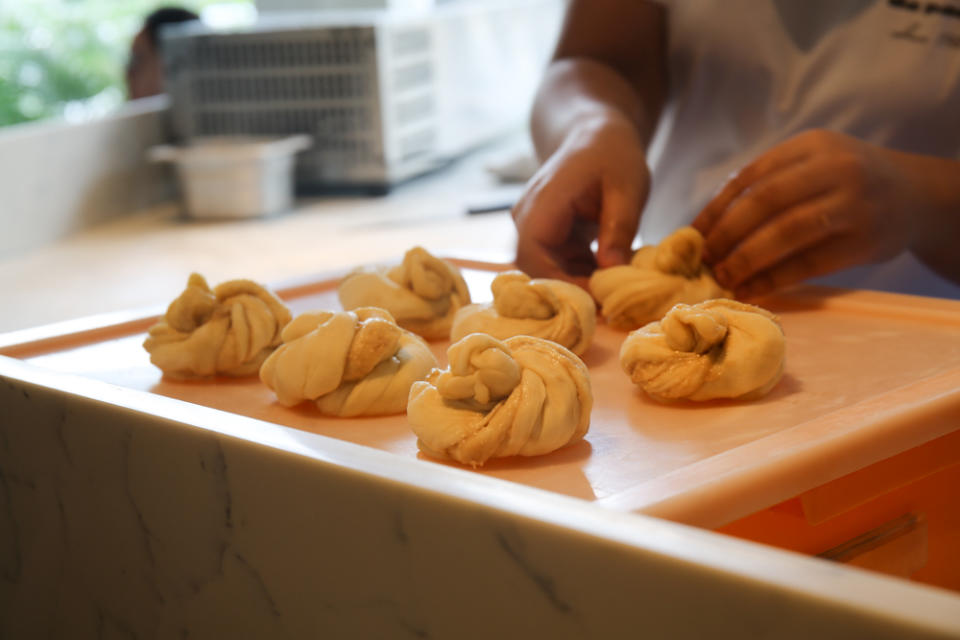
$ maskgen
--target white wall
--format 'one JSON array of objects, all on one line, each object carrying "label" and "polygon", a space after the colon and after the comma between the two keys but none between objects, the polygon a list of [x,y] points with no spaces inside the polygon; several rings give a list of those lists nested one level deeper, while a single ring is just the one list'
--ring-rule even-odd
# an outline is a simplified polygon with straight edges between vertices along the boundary
[{"label": "white wall", "polygon": [[146,149],[164,140],[164,115],[167,109],[166,97],[161,96],[129,103],[114,115],[85,123],[43,122],[0,128],[0,258],[27,251],[94,224],[147,207],[175,196],[175,185],[169,168],[148,163],[145,158]]}]

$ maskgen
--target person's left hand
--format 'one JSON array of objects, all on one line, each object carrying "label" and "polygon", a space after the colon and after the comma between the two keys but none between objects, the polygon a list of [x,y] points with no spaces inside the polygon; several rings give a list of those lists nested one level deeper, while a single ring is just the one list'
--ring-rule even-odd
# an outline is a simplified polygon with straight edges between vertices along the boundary
[{"label": "person's left hand", "polygon": [[856,265],[889,259],[910,246],[914,232],[912,208],[921,200],[913,191],[899,153],[874,146],[848,136],[824,130],[811,130],[777,145],[738,172],[705,207],[692,224],[705,236],[704,260],[713,267],[719,284],[734,290],[738,297],[755,297],[807,279]]}]

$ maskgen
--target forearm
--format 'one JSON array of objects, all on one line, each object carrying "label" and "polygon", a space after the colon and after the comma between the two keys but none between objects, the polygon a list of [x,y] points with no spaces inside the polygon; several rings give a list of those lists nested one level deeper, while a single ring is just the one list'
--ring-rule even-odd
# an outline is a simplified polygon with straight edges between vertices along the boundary
[{"label": "forearm", "polygon": [[916,215],[910,247],[911,252],[919,259],[941,275],[960,284],[960,161],[923,155],[902,154],[908,166],[908,178],[914,182],[918,196]]},{"label": "forearm", "polygon": [[531,131],[537,152],[541,159],[548,158],[579,125],[613,119],[632,124],[645,147],[652,136],[667,92],[665,56],[665,16],[660,6],[635,0],[589,0],[571,3],[566,24],[552,62],[537,93],[531,117]]},{"label": "forearm", "polygon": [[616,119],[629,123],[636,129],[641,140],[648,141],[657,115],[648,114],[636,91],[618,73],[602,63],[580,58],[556,60],[548,69],[533,106],[531,121],[531,132],[535,148],[540,159],[545,160],[561,145],[568,135],[579,127],[594,122]]}]

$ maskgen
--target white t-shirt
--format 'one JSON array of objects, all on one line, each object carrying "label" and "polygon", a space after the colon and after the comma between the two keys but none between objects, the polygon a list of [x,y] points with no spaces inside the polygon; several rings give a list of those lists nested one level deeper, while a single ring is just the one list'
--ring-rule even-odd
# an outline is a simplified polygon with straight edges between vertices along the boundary
[{"label": "white t-shirt", "polygon": [[[891,149],[960,159],[960,0],[945,0],[936,3],[895,0],[680,0],[663,2],[668,8],[671,101],[666,109],[651,151],[653,186],[639,231],[645,242],[655,243],[678,226],[689,223],[729,176],[769,148],[807,129],[833,129]],[[907,252],[891,262],[849,270],[818,281],[834,285],[960,298],[960,287],[934,274]]]}]

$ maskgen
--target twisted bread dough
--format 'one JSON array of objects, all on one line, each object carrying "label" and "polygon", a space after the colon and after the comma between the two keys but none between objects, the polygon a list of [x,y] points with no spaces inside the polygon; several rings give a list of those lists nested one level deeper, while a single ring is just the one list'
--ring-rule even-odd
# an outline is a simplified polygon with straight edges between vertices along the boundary
[{"label": "twisted bread dough", "polygon": [[444,339],[448,337],[454,314],[461,307],[470,303],[470,295],[466,284],[458,268],[450,263],[433,256],[421,247],[415,247],[407,251],[401,264],[393,268],[361,267],[344,277],[338,287],[338,296],[343,307],[348,310],[366,306],[380,307],[389,311],[400,326],[429,340]]},{"label": "twisted bread dough", "polygon": [[222,375],[242,376],[255,374],[261,364],[280,342],[280,331],[292,319],[289,310],[274,294],[251,280],[234,280],[222,283],[212,290],[200,274],[190,274],[186,288],[169,306],[164,316],[150,328],[143,346],[150,354],[150,360],[168,376],[182,378]]},{"label": "twisted bread dough", "polygon": [[578,286],[560,280],[548,279],[533,279],[519,271],[509,271],[500,274],[494,279],[491,288],[494,298],[492,303],[471,304],[460,309],[454,317],[450,340],[455,342],[472,333],[485,333],[501,340],[518,335],[529,335],[554,341],[579,355],[583,354],[590,345],[596,326],[596,306],[590,294]]},{"label": "twisted bread dough", "polygon": [[338,312],[320,311],[300,314],[282,332],[283,343],[264,363],[260,370],[260,378],[277,396],[279,402],[288,407],[305,400],[312,400],[323,414],[344,417],[363,415],[381,415],[402,413],[406,407],[409,390],[414,381],[424,379],[437,362],[429,348],[421,338],[397,326],[390,314],[382,309],[362,307],[351,311]]},{"label": "twisted bread dough", "polygon": [[633,256],[630,264],[595,271],[589,282],[590,291],[600,304],[602,314],[611,326],[624,330],[632,330],[659,319],[677,303],[695,304],[710,299],[731,297],[730,293],[717,284],[708,268],[701,261],[703,238],[697,230],[691,227],[683,227],[664,239],[659,245],[642,247]]},{"label": "twisted bread dough", "polygon": [[587,431],[593,402],[589,373],[577,356],[553,342],[530,336],[518,336],[499,341],[486,334],[470,334],[448,349],[450,368],[444,371],[434,370],[426,381],[417,382],[411,387],[407,415],[421,451],[436,458],[449,459],[476,467],[495,457],[543,455],[581,439]]},{"label": "twisted bread dough", "polygon": [[652,397],[662,401],[684,399],[699,401],[720,398],[754,399],[765,394],[779,381],[783,371],[785,356],[785,338],[776,316],[762,308],[726,299],[716,299],[693,305],[677,304],[661,321],[651,323],[631,333],[623,343],[620,353],[621,366],[636,384]]}]

